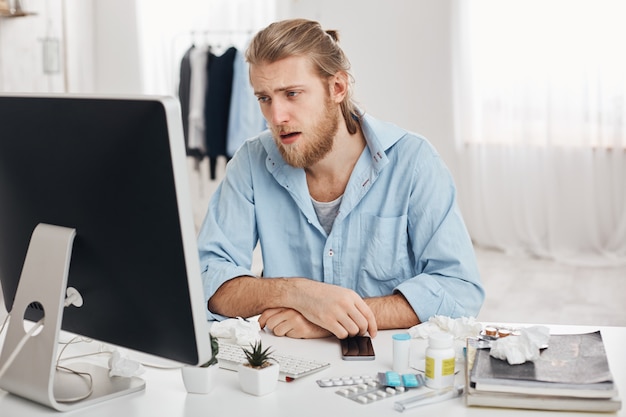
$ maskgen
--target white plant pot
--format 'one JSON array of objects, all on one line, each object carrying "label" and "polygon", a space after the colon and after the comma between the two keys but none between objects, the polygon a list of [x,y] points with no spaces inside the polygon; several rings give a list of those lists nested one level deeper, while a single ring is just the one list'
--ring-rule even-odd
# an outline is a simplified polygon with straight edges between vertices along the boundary
[{"label": "white plant pot", "polygon": [[243,364],[238,366],[238,376],[240,385],[243,391],[252,395],[261,396],[268,394],[274,391],[278,383],[279,371],[279,365],[276,363],[272,363],[271,365],[265,368],[259,369],[252,368]]},{"label": "white plant pot", "polygon": [[218,381],[217,373],[220,369],[216,364],[208,367],[190,366],[182,366],[181,371],[184,385],[188,393],[197,394],[208,394],[216,385]]}]

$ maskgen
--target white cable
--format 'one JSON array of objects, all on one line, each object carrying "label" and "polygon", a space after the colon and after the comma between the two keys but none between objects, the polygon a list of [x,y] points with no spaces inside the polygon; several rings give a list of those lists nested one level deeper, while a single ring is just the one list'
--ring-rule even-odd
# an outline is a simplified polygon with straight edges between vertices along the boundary
[{"label": "white cable", "polygon": [[93,377],[90,373],[77,371],[67,367],[61,366],[57,364],[56,368],[58,372],[59,371],[65,371],[81,377],[87,377],[88,381],[86,384],[88,389],[86,393],[80,396],[76,397],[60,398],[56,398],[56,401],[60,403],[68,403],[77,402],[85,399],[89,397],[93,392],[93,388],[94,384],[93,381]]},{"label": "white cable", "polygon": [[104,351],[87,353],[71,356],[65,357],[63,358],[62,356],[68,346],[72,344],[81,343],[91,343],[92,339],[87,339],[81,336],[76,336],[67,342],[60,342],[58,343],[64,345],[58,354],[56,366],[60,367],[61,361],[65,361],[87,357],[99,356],[100,355],[111,355],[111,351]]},{"label": "white cable", "polygon": [[2,334],[7,323],[9,319],[10,315],[11,314],[7,314],[4,319],[2,325],[0,327],[0,335]]},{"label": "white cable", "polygon": [[69,403],[81,401],[87,398],[93,394],[94,383],[92,373],[77,371],[67,366],[60,365],[61,361],[65,361],[84,357],[97,356],[103,354],[110,355],[110,352],[99,352],[89,353],[62,358],[62,356],[68,346],[77,343],[91,342],[91,339],[88,339],[81,336],[75,336],[67,342],[59,342],[64,345],[57,356],[57,359],[55,367],[57,371],[61,372],[62,371],[68,372],[81,377],[85,377],[89,380],[86,382],[88,390],[85,394],[77,397],[61,398],[56,398],[57,401],[61,403]]},{"label": "white cable", "polygon": [[[23,336],[0,369],[0,380],[22,350],[24,346],[32,335],[43,326],[45,317],[41,319]],[[83,300],[79,292],[74,287],[68,287],[66,291],[66,298],[64,304],[65,308],[72,304],[78,307],[82,306]],[[11,314],[9,312],[2,327],[3,328]]]},{"label": "white cable", "polygon": [[[55,368],[60,371],[65,371],[82,377],[86,377],[87,392],[83,395],[72,398],[57,398],[57,401],[61,403],[70,403],[80,401],[89,397],[93,392],[93,377],[90,373],[77,371],[59,364],[63,352],[67,346],[73,342],[77,337],[65,344],[65,345],[59,354]],[[44,318],[42,318],[22,337],[9,357],[0,370],[0,379],[11,365],[28,340],[37,330],[43,326]],[[0,334],[10,315],[9,313],[0,329]],[[66,300],[66,306],[73,304],[73,300]],[[92,355],[96,355],[100,353],[90,354]],[[91,356],[89,355],[79,355],[82,356]]]},{"label": "white cable", "polygon": [[0,380],[4,374],[8,369],[20,352],[31,336],[38,330],[42,327],[44,322],[44,318],[42,318],[26,333],[18,343],[12,353],[10,354],[0,370]]}]

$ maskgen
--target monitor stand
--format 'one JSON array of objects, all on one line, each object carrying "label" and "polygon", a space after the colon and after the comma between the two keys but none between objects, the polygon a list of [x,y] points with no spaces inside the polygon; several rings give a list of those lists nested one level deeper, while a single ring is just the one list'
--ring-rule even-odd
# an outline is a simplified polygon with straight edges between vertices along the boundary
[{"label": "monitor stand", "polygon": [[[98,403],[109,399],[145,389],[145,381],[136,377],[109,377],[107,368],[91,364],[68,363],[67,367],[80,372],[86,372],[91,375],[92,383],[88,377],[57,370],[57,349],[63,314],[70,261],[75,233],[75,229],[43,224],[39,224],[33,232],[26,256],[21,276],[11,311],[11,317],[0,359],[0,368],[18,346],[27,333],[24,324],[24,313],[31,303],[38,303],[43,307],[44,317],[43,327],[26,341],[19,353],[0,380],[0,388],[17,395],[47,406],[59,411],[68,411]],[[93,391],[87,398],[78,400],[87,394],[91,387]]]}]

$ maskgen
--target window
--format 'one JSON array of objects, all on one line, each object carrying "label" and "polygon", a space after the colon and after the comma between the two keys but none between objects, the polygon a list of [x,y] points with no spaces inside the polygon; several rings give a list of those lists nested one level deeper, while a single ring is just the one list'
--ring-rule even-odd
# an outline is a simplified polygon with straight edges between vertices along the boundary
[{"label": "window", "polygon": [[460,141],[465,144],[505,144],[534,146],[626,148],[626,54],[623,49],[626,38],[626,2],[621,0],[459,0],[461,29],[459,40],[459,105]]}]

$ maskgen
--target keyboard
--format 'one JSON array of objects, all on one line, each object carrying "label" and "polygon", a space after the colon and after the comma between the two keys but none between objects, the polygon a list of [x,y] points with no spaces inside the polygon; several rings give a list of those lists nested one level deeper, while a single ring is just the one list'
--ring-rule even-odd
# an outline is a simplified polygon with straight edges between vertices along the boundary
[{"label": "keyboard", "polygon": [[[274,353],[271,356],[280,366],[279,380],[288,382],[301,377],[315,373],[329,367],[330,363],[293,356]],[[247,362],[242,346],[236,344],[220,341],[219,344],[219,352],[217,356],[218,362],[218,366],[224,369],[236,371],[239,365]]]}]

